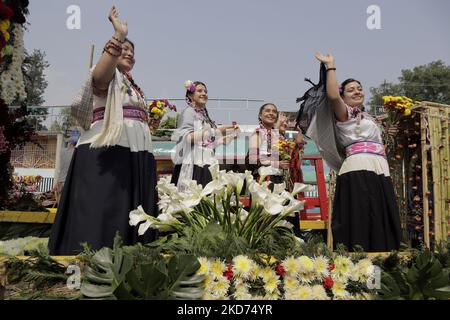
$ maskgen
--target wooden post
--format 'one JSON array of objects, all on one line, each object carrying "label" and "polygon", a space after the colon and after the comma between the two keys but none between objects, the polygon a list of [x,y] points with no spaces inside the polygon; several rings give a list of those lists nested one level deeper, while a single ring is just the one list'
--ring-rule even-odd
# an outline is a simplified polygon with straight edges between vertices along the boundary
[{"label": "wooden post", "polygon": [[430,117],[429,121],[430,125],[431,149],[432,159],[433,193],[434,224],[435,240],[437,244],[443,239],[442,230],[442,209],[441,188],[440,184],[441,180],[441,174],[440,170],[442,158],[441,160],[440,156],[439,147],[441,142],[440,139],[440,121],[439,117],[435,117],[440,114],[434,106],[430,110]]},{"label": "wooden post", "polygon": [[54,182],[54,187],[57,186],[58,181],[59,177],[60,168],[61,162],[60,164],[61,157],[60,157],[63,146],[64,140],[63,134],[59,133],[57,134],[56,153],[55,163]]},{"label": "wooden post", "polygon": [[333,250],[333,243],[332,226],[333,202],[335,190],[335,186],[336,174],[332,171],[331,170],[329,178],[328,191],[328,210],[327,231],[327,245],[329,249],[329,250]]},{"label": "wooden post", "polygon": [[441,164],[442,168],[441,172],[442,192],[442,236],[444,241],[448,239],[449,233],[448,235],[449,230],[448,226],[450,218],[450,158],[449,143],[450,145],[449,136],[449,122],[450,108],[439,107],[439,115],[442,117],[439,119],[441,128],[440,137],[440,142],[441,146],[440,150],[442,159]]},{"label": "wooden post", "polygon": [[[422,170],[422,180],[423,202],[423,212],[424,234],[424,240],[426,247],[430,248],[430,240],[429,211],[429,206],[428,183],[428,177],[427,156],[427,152],[426,148],[427,144],[426,137],[427,128],[426,115],[421,114],[421,148]],[[429,111],[425,109],[426,113]]]},{"label": "wooden post", "polygon": [[94,50],[95,46],[93,44],[91,47],[90,58],[89,69],[91,69],[93,65]]}]

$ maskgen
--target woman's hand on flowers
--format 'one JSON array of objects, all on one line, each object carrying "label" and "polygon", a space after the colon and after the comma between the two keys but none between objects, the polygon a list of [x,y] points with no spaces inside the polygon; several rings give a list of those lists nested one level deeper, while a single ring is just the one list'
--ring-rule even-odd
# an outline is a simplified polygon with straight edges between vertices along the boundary
[{"label": "woman's hand on flowers", "polygon": [[113,6],[110,10],[108,18],[111,22],[113,26],[115,31],[115,35],[119,37],[120,40],[124,40],[126,37],[128,33],[128,26],[127,22],[123,22],[119,20],[118,12],[115,6]]},{"label": "woman's hand on flowers", "polygon": [[290,165],[290,161],[286,160],[281,160],[283,161],[279,161],[279,166],[280,168],[285,170],[288,169],[289,169]]},{"label": "woman's hand on flowers", "polygon": [[326,67],[329,68],[334,67],[335,63],[335,60],[333,56],[329,54],[325,55],[319,52],[318,51],[315,55],[316,59],[325,64]]},{"label": "woman's hand on flowers", "polygon": [[150,129],[153,130],[158,128],[160,124],[161,120],[162,119],[157,119],[151,118],[149,124]]},{"label": "woman's hand on flowers", "polygon": [[397,135],[399,131],[398,126],[399,125],[390,125],[389,127],[388,125],[387,131],[388,135],[393,136],[393,137]]},{"label": "woman's hand on flowers", "polygon": [[230,135],[235,129],[235,125],[222,125],[217,127],[217,130],[219,130],[221,135],[223,136]]}]

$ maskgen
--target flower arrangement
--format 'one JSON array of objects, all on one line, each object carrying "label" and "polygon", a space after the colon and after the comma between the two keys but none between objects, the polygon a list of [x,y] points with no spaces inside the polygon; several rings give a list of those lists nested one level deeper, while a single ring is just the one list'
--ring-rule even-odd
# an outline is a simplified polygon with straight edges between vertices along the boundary
[{"label": "flower arrangement", "polygon": [[24,58],[25,53],[24,49],[23,30],[22,24],[12,19],[15,19],[15,11],[19,15],[18,8],[14,11],[11,7],[0,1],[0,64],[1,68],[0,85],[1,97],[6,104],[10,104],[17,97],[22,101],[26,99],[26,94],[22,70],[21,68]]},{"label": "flower arrangement", "polygon": [[347,257],[337,254],[332,262],[328,257],[322,256],[311,257],[304,255],[296,257],[290,256],[281,261],[274,259],[259,264],[245,255],[240,255],[233,258],[231,262],[227,263],[221,259],[200,257],[200,266],[196,274],[205,276],[205,288],[203,299],[212,300],[222,299],[247,300],[253,299],[260,300],[274,300],[278,299],[297,300],[320,300],[371,299],[375,293],[368,285],[375,273],[375,268],[370,259],[364,258],[354,263]]},{"label": "flower arrangement", "polygon": [[152,101],[147,104],[148,110],[151,118],[157,120],[161,120],[164,115],[170,110],[177,112],[176,106],[171,104],[168,100],[162,99],[164,100],[156,100]]},{"label": "flower arrangement", "polygon": [[[150,228],[166,232],[182,235],[188,227],[196,232],[201,232],[210,224],[218,224],[226,231],[242,238],[251,247],[256,247],[263,238],[272,230],[289,231],[293,226],[284,219],[302,209],[304,201],[297,200],[294,195],[312,189],[307,185],[296,183],[292,193],[286,192],[284,183],[275,186],[271,192],[268,182],[259,183],[254,180],[250,171],[239,173],[219,171],[219,163],[214,163],[210,168],[213,180],[203,188],[194,180],[180,181],[179,188],[170,183],[170,177],[160,179],[157,186],[159,197],[159,204],[160,214],[156,217],[147,214],[141,206],[129,213],[129,224],[135,226],[139,224],[138,234],[142,235]],[[252,201],[249,208],[243,206],[251,196]],[[244,191],[244,181],[246,186]]]},{"label": "flower arrangement", "polygon": [[194,82],[190,80],[188,80],[184,82],[184,86],[186,89],[188,91],[192,93],[195,92],[196,87]]},{"label": "flower arrangement", "polygon": [[293,141],[281,139],[278,142],[278,151],[280,160],[285,160],[290,161],[292,152],[294,150],[295,144]]},{"label": "flower arrangement", "polygon": [[411,109],[415,104],[412,99],[404,96],[383,96],[383,102],[384,110],[389,113],[391,119],[390,123],[396,123],[402,115],[407,116],[411,115]]}]

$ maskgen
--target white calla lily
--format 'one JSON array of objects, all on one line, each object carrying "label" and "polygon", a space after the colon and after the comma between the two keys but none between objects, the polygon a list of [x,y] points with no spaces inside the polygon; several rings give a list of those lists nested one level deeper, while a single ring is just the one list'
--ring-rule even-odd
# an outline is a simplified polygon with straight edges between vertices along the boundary
[{"label": "white calla lily", "polygon": [[294,185],[293,190],[291,194],[294,196],[301,192],[310,192],[314,191],[314,186],[296,182]]},{"label": "white calla lily", "polygon": [[282,197],[275,195],[271,194],[273,195],[269,195],[265,198],[264,205],[264,210],[270,214],[272,215],[276,215],[282,212],[284,208],[283,203],[285,199]]},{"label": "white calla lily", "polygon": [[146,214],[141,205],[139,205],[137,209],[133,210],[129,213],[129,222],[130,226],[135,226],[139,224],[139,223],[148,219],[146,218],[150,216]]},{"label": "white calla lily", "polygon": [[138,230],[138,234],[141,235],[145,234],[146,231],[153,225],[153,221],[149,220],[146,221],[139,226]]}]

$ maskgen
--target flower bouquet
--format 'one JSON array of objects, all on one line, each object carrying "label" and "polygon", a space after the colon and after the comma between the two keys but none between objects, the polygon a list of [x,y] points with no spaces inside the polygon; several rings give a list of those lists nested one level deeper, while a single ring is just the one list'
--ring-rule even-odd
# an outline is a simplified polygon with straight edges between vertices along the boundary
[{"label": "flower bouquet", "polygon": [[[295,147],[295,143],[292,141],[284,139],[280,139],[278,142],[278,152],[280,161],[291,161],[292,153]],[[293,186],[291,182],[289,169],[283,169],[283,173],[284,181],[288,190],[292,190]]]},{"label": "flower bouquet", "polygon": [[176,106],[171,104],[168,100],[162,99],[159,100],[155,100],[148,103],[147,104],[147,109],[148,119],[149,125],[153,131],[157,129],[161,120],[166,113],[170,110],[177,112]]},{"label": "flower bouquet", "polygon": [[[411,109],[416,103],[411,99],[407,97],[403,96],[383,96],[383,105],[384,109],[387,114],[387,118],[384,120],[386,128],[390,129],[389,128],[397,126],[401,117],[410,116],[412,112]],[[386,134],[385,137],[387,148],[387,150],[391,150],[394,145],[394,139],[388,134]]]},{"label": "flower bouquet", "polygon": [[[223,231],[241,238],[252,248],[257,247],[264,237],[275,230],[282,232],[289,232],[292,227],[284,218],[303,208],[303,202],[294,198],[297,193],[310,190],[310,186],[302,184],[296,184],[292,193],[285,191],[284,184],[278,184],[274,186],[273,191],[269,190],[268,181],[260,184],[254,180],[250,171],[239,173],[219,171],[219,164],[217,163],[210,167],[213,180],[204,187],[191,180],[179,181],[184,187],[182,191],[170,182],[170,178],[161,178],[157,186],[159,197],[159,204],[160,213],[157,217],[149,216],[141,206],[129,213],[129,225],[139,225],[138,233],[142,235],[150,228],[164,232],[173,233],[183,236],[187,229],[193,230],[197,233],[202,233],[209,224],[219,225]],[[242,204],[251,197],[251,207],[246,207]]]}]

